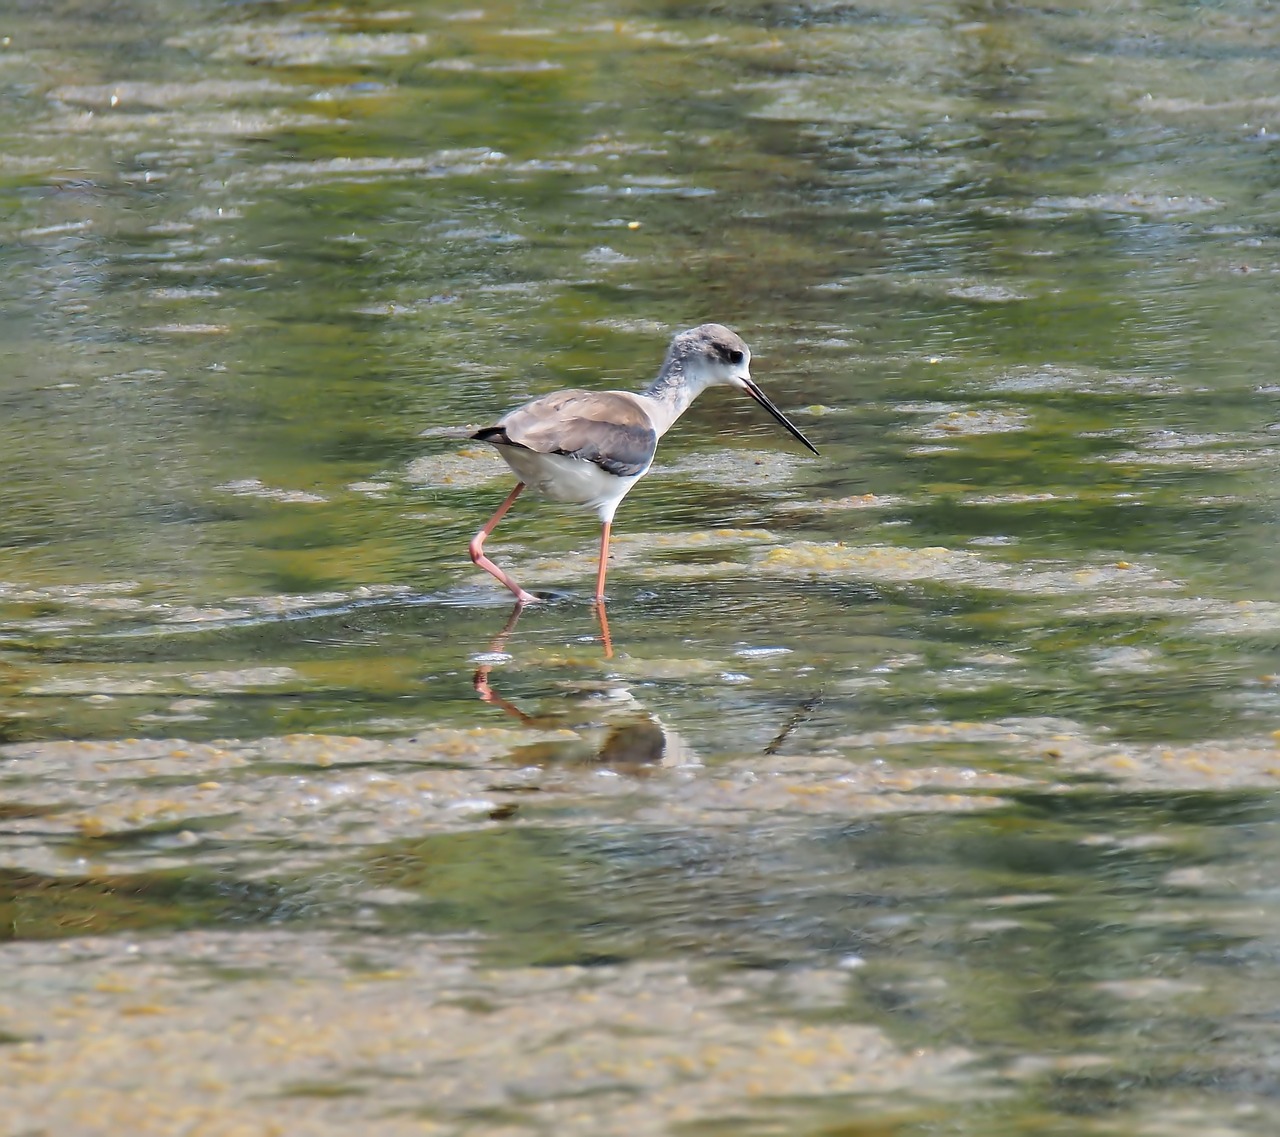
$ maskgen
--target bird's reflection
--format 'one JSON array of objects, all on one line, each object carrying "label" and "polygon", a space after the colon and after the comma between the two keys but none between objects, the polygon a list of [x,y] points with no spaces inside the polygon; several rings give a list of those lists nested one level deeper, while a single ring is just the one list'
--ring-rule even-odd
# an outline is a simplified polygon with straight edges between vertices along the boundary
[{"label": "bird's reflection", "polygon": [[[676,766],[701,764],[686,740],[638,702],[628,685],[616,678],[573,685],[578,698],[557,702],[554,711],[530,715],[493,688],[491,675],[526,605],[517,603],[474,673],[473,686],[481,700],[504,711],[527,726],[538,729],[572,729],[582,742],[566,745],[550,745],[547,750],[547,760],[572,760],[636,771],[647,766]],[[605,659],[612,659],[613,651],[604,604],[596,604]]]},{"label": "bird's reflection", "polygon": [[527,725],[537,725],[536,720],[505,699],[494,691],[490,683],[490,676],[494,662],[503,651],[506,641],[514,629],[526,605],[517,601],[502,629],[490,645],[485,656],[480,657],[480,663],[473,677],[473,687],[482,701],[497,706],[520,720]]}]

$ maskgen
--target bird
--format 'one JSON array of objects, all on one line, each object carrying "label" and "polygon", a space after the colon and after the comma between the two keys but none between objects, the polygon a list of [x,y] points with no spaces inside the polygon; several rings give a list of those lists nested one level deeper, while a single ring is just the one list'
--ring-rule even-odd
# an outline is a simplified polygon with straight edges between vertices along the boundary
[{"label": "bird", "polygon": [[493,445],[519,482],[469,543],[470,560],[513,592],[518,608],[538,600],[484,554],[485,541],[527,487],[551,501],[576,505],[596,512],[602,527],[594,599],[603,612],[612,520],[620,503],[652,466],[658,442],[704,389],[718,384],[746,392],[815,456],[819,451],[761,390],[750,376],[751,350],[737,333],[718,323],[706,323],[674,335],[657,378],[642,392],[570,389],[558,391],[527,402],[469,437]]}]

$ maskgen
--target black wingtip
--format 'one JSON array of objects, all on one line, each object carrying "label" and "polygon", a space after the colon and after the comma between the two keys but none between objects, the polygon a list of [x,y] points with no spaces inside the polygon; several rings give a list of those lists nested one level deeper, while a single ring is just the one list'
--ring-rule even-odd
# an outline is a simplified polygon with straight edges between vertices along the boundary
[{"label": "black wingtip", "polygon": [[491,426],[482,428],[469,436],[474,440],[507,444],[511,444],[511,440],[507,437],[505,428],[501,426]]}]

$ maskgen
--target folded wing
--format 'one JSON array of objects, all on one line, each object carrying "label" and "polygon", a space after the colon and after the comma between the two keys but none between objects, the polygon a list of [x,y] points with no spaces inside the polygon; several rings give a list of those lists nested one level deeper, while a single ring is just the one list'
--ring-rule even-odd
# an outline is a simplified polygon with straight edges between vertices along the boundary
[{"label": "folded wing", "polygon": [[571,390],[559,392],[531,402],[507,415],[495,425],[476,432],[472,437],[498,445],[514,446],[546,454],[558,454],[593,463],[609,473],[622,477],[637,476],[647,469],[655,454],[658,437],[648,417],[638,403],[625,393]]}]

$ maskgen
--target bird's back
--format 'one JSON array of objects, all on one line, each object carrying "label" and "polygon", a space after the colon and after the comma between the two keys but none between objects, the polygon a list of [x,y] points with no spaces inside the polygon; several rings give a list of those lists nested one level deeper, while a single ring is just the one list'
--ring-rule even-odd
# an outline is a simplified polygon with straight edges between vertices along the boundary
[{"label": "bird's back", "polygon": [[546,455],[557,455],[593,463],[607,473],[620,477],[635,477],[646,472],[656,450],[658,435],[639,397],[623,391],[564,390],[536,399],[508,413],[495,425],[476,432],[473,437],[500,447],[514,447]]}]

